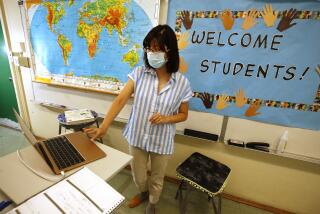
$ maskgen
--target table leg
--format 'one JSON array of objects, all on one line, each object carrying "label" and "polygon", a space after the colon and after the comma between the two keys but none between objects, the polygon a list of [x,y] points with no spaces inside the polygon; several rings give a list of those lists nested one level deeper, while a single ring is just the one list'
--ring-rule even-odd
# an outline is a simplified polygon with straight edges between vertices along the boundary
[{"label": "table leg", "polygon": [[[99,124],[98,120],[96,120],[96,124],[97,128],[99,128]],[[103,141],[102,137],[99,139],[100,143],[102,143],[103,145]]]}]

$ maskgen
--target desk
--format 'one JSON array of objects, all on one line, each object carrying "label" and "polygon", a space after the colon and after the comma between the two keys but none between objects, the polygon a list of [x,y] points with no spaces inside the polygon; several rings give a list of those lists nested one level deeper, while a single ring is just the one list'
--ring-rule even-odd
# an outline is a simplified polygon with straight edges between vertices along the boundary
[{"label": "desk", "polygon": [[[27,199],[54,184],[55,182],[46,180],[38,176],[25,167],[18,159],[16,152],[15,152],[0,158],[0,189],[18,205]],[[129,155],[102,144],[97,143],[97,146],[101,148],[107,155],[106,157],[85,165],[91,170],[103,179],[105,180],[109,180],[126,166],[131,161],[132,157]],[[50,176],[54,176],[52,171],[39,154],[31,145],[21,150],[21,155],[25,162],[41,173]],[[66,175],[67,176],[80,169],[80,168],[67,172]]]}]

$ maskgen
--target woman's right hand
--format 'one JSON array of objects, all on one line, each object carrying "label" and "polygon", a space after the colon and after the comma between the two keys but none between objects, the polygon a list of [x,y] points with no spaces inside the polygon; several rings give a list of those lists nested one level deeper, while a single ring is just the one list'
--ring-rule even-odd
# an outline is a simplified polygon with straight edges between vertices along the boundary
[{"label": "woman's right hand", "polygon": [[84,131],[90,138],[90,140],[94,141],[95,139],[103,137],[105,135],[106,131],[101,128],[85,128]]}]

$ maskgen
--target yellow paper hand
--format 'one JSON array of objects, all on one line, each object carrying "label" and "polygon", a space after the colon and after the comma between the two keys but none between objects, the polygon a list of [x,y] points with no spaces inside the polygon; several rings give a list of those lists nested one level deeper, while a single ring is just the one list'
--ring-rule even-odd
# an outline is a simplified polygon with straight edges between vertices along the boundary
[{"label": "yellow paper hand", "polygon": [[259,13],[256,9],[253,9],[247,12],[247,16],[244,19],[244,23],[243,21],[242,28],[245,30],[247,30],[253,27],[257,22],[255,20],[257,17]]},{"label": "yellow paper hand", "polygon": [[184,58],[180,56],[179,59],[180,60],[179,65],[179,69],[181,73],[185,73],[188,69],[188,65],[184,59]]},{"label": "yellow paper hand", "polygon": [[227,102],[228,100],[228,96],[226,95],[220,95],[217,102],[216,107],[217,110],[221,110],[227,107],[228,106]]},{"label": "yellow paper hand", "polygon": [[247,102],[247,98],[245,97],[243,89],[241,89],[237,92],[236,97],[236,106],[240,108],[244,107],[242,106],[245,105]]},{"label": "yellow paper hand", "polygon": [[316,71],[318,74],[320,78],[320,66],[319,64],[316,68]]},{"label": "yellow paper hand", "polygon": [[188,46],[188,42],[189,34],[188,32],[184,32],[184,34],[183,32],[179,38],[178,43],[178,49],[180,50],[184,49]]},{"label": "yellow paper hand", "polygon": [[278,11],[273,11],[272,5],[270,4],[266,4],[265,8],[260,12],[262,13],[260,13],[264,20],[265,25],[268,27],[270,27],[274,26],[276,20],[278,15]]},{"label": "yellow paper hand", "polygon": [[232,12],[229,10],[224,10],[220,16],[220,18],[223,24],[225,30],[231,30],[233,26],[234,22],[234,18]]}]

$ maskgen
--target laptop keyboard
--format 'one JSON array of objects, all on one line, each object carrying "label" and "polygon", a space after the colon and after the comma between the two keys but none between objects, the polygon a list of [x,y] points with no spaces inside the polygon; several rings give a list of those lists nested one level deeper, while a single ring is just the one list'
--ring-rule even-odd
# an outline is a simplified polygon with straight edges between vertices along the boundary
[{"label": "laptop keyboard", "polygon": [[65,136],[59,136],[54,138],[44,141],[44,143],[49,152],[53,158],[59,169],[60,170],[71,166],[82,162],[85,160],[81,155],[69,141]]}]

